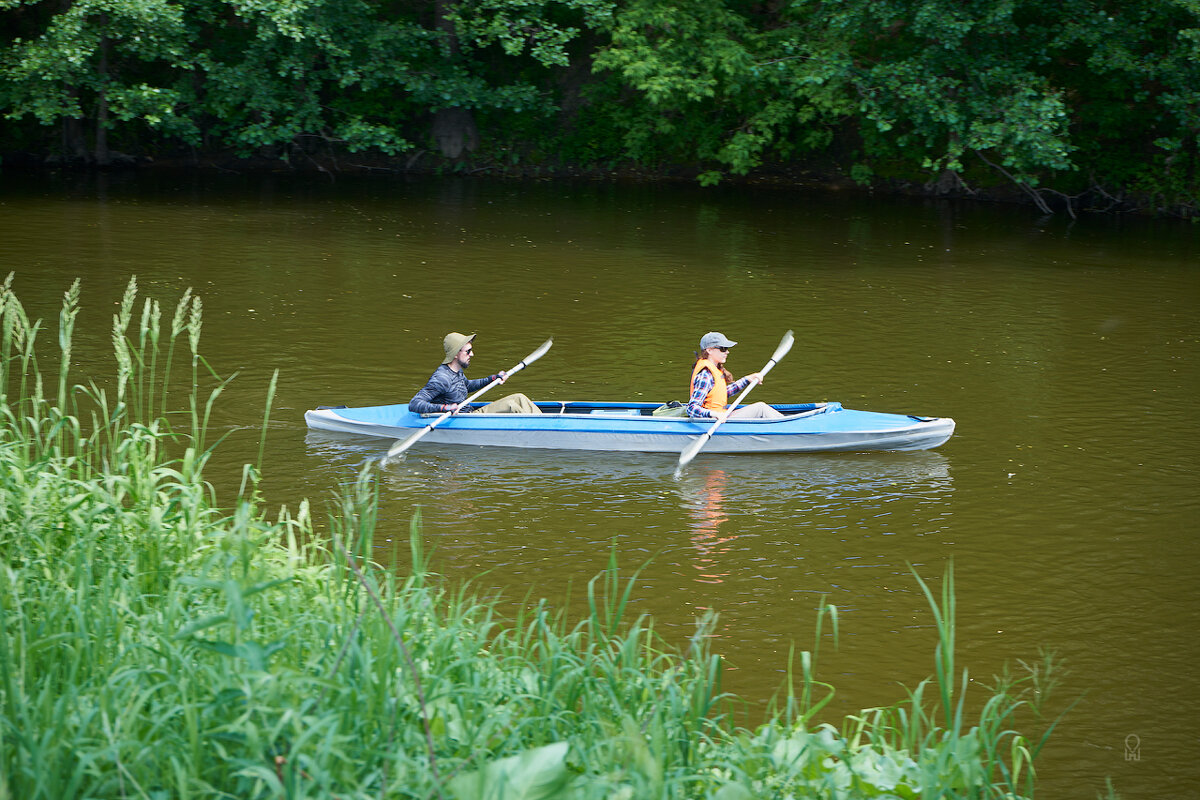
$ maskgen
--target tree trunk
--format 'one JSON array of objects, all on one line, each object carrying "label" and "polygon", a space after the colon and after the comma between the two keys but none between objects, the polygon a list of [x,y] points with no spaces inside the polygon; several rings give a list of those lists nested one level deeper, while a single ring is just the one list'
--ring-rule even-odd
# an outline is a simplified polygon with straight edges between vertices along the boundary
[{"label": "tree trunk", "polygon": [[[81,120],[75,117],[64,117],[62,121],[62,154],[65,162],[87,162],[90,158],[90,153],[87,146]],[[69,86],[66,93],[73,98],[79,97],[78,87]]]},{"label": "tree trunk", "polygon": [[432,133],[439,148],[444,156],[451,159],[458,159],[465,152],[474,151],[478,146],[478,134],[471,110],[459,107],[438,109],[434,114],[432,125]]},{"label": "tree trunk", "polygon": [[[431,135],[445,158],[458,159],[466,152],[474,151],[479,145],[477,128],[471,110],[463,107],[437,108],[433,113],[431,128]],[[459,57],[460,47],[456,31],[453,24],[447,17],[447,13],[453,4],[452,0],[435,0],[436,27],[446,38],[449,54],[452,61]]]},{"label": "tree trunk", "polygon": [[[102,36],[100,43],[100,58],[98,67],[99,83],[97,106],[95,148],[95,160],[98,166],[107,166],[112,162],[107,139],[107,130],[109,111],[106,94],[106,88],[108,81],[108,58],[109,40],[107,36]],[[106,15],[101,15],[101,23],[105,24],[107,20]]]}]

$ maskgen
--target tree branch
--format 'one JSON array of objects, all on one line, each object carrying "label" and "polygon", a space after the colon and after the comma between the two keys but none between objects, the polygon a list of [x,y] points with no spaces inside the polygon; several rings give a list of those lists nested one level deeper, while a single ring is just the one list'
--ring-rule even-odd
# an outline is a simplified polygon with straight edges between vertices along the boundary
[{"label": "tree branch", "polygon": [[1039,210],[1048,215],[1053,215],[1053,211],[1044,200],[1039,193],[1026,184],[1020,181],[1014,176],[1002,167],[992,162],[978,150],[972,151],[986,164],[1002,174],[1015,184],[1030,197]]}]

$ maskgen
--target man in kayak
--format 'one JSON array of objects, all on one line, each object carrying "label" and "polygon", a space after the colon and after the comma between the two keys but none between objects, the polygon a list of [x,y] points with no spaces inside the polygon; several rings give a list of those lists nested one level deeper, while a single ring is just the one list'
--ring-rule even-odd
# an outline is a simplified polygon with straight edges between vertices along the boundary
[{"label": "man in kayak", "polygon": [[[464,372],[469,365],[473,354],[472,342],[476,334],[468,336],[451,331],[443,340],[445,358],[426,383],[409,402],[409,409],[418,413],[441,413],[457,410],[470,394],[479,390],[494,380],[499,379],[503,383],[507,376],[504,371],[482,378],[472,380],[465,377]],[[477,411],[484,413],[513,413],[536,414],[541,412],[525,394],[514,393],[484,406]]]},{"label": "man in kayak", "polygon": [[700,339],[700,349],[692,372],[690,397],[687,407],[688,416],[694,418],[771,419],[784,417],[782,413],[765,403],[760,402],[732,410],[726,408],[730,398],[736,395],[749,384],[752,379],[762,384],[763,375],[756,372],[734,381],[731,373],[724,367],[730,348],[738,344],[718,332],[708,332]]}]

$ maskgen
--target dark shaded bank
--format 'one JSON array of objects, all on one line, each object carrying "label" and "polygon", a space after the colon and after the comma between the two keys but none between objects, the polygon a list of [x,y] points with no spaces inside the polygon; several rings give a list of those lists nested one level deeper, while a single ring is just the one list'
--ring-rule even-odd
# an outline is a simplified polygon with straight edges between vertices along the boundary
[{"label": "dark shaded bank", "polygon": [[[585,180],[603,182],[663,182],[696,185],[698,189],[710,188],[701,185],[702,166],[676,164],[649,166],[632,163],[583,163],[555,160],[532,163],[504,164],[485,159],[449,159],[436,152],[420,150],[403,158],[361,153],[323,154],[300,152],[243,157],[230,152],[193,153],[163,157],[112,152],[111,163],[102,166],[86,158],[71,159],[25,151],[0,153],[0,175],[63,172],[79,174],[145,172],[175,173],[288,174],[337,181],[339,177],[367,175],[421,177],[455,176],[512,180]],[[1023,206],[1040,215],[1064,214],[1073,217],[1098,214],[1159,217],[1198,221],[1200,210],[1189,204],[1165,204],[1153,196],[1128,193],[1112,194],[1097,185],[1073,195],[1043,190],[1036,198],[1013,183],[972,185],[951,174],[934,181],[876,176],[868,182],[856,181],[835,163],[823,162],[766,165],[746,175],[725,175],[720,184],[726,187],[770,186],[805,191],[949,200]]]}]

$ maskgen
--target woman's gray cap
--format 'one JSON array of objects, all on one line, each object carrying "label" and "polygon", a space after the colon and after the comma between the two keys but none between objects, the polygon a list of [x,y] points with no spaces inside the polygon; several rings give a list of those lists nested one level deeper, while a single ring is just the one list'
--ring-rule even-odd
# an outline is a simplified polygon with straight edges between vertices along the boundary
[{"label": "woman's gray cap", "polygon": [[738,343],[728,339],[721,333],[713,331],[705,334],[700,341],[700,351],[710,348],[717,347],[730,347],[734,346]]},{"label": "woman's gray cap", "polygon": [[445,336],[443,344],[444,345],[445,357],[443,364],[449,364],[454,359],[461,348],[474,339],[477,334],[465,335],[455,332],[451,332]]}]

